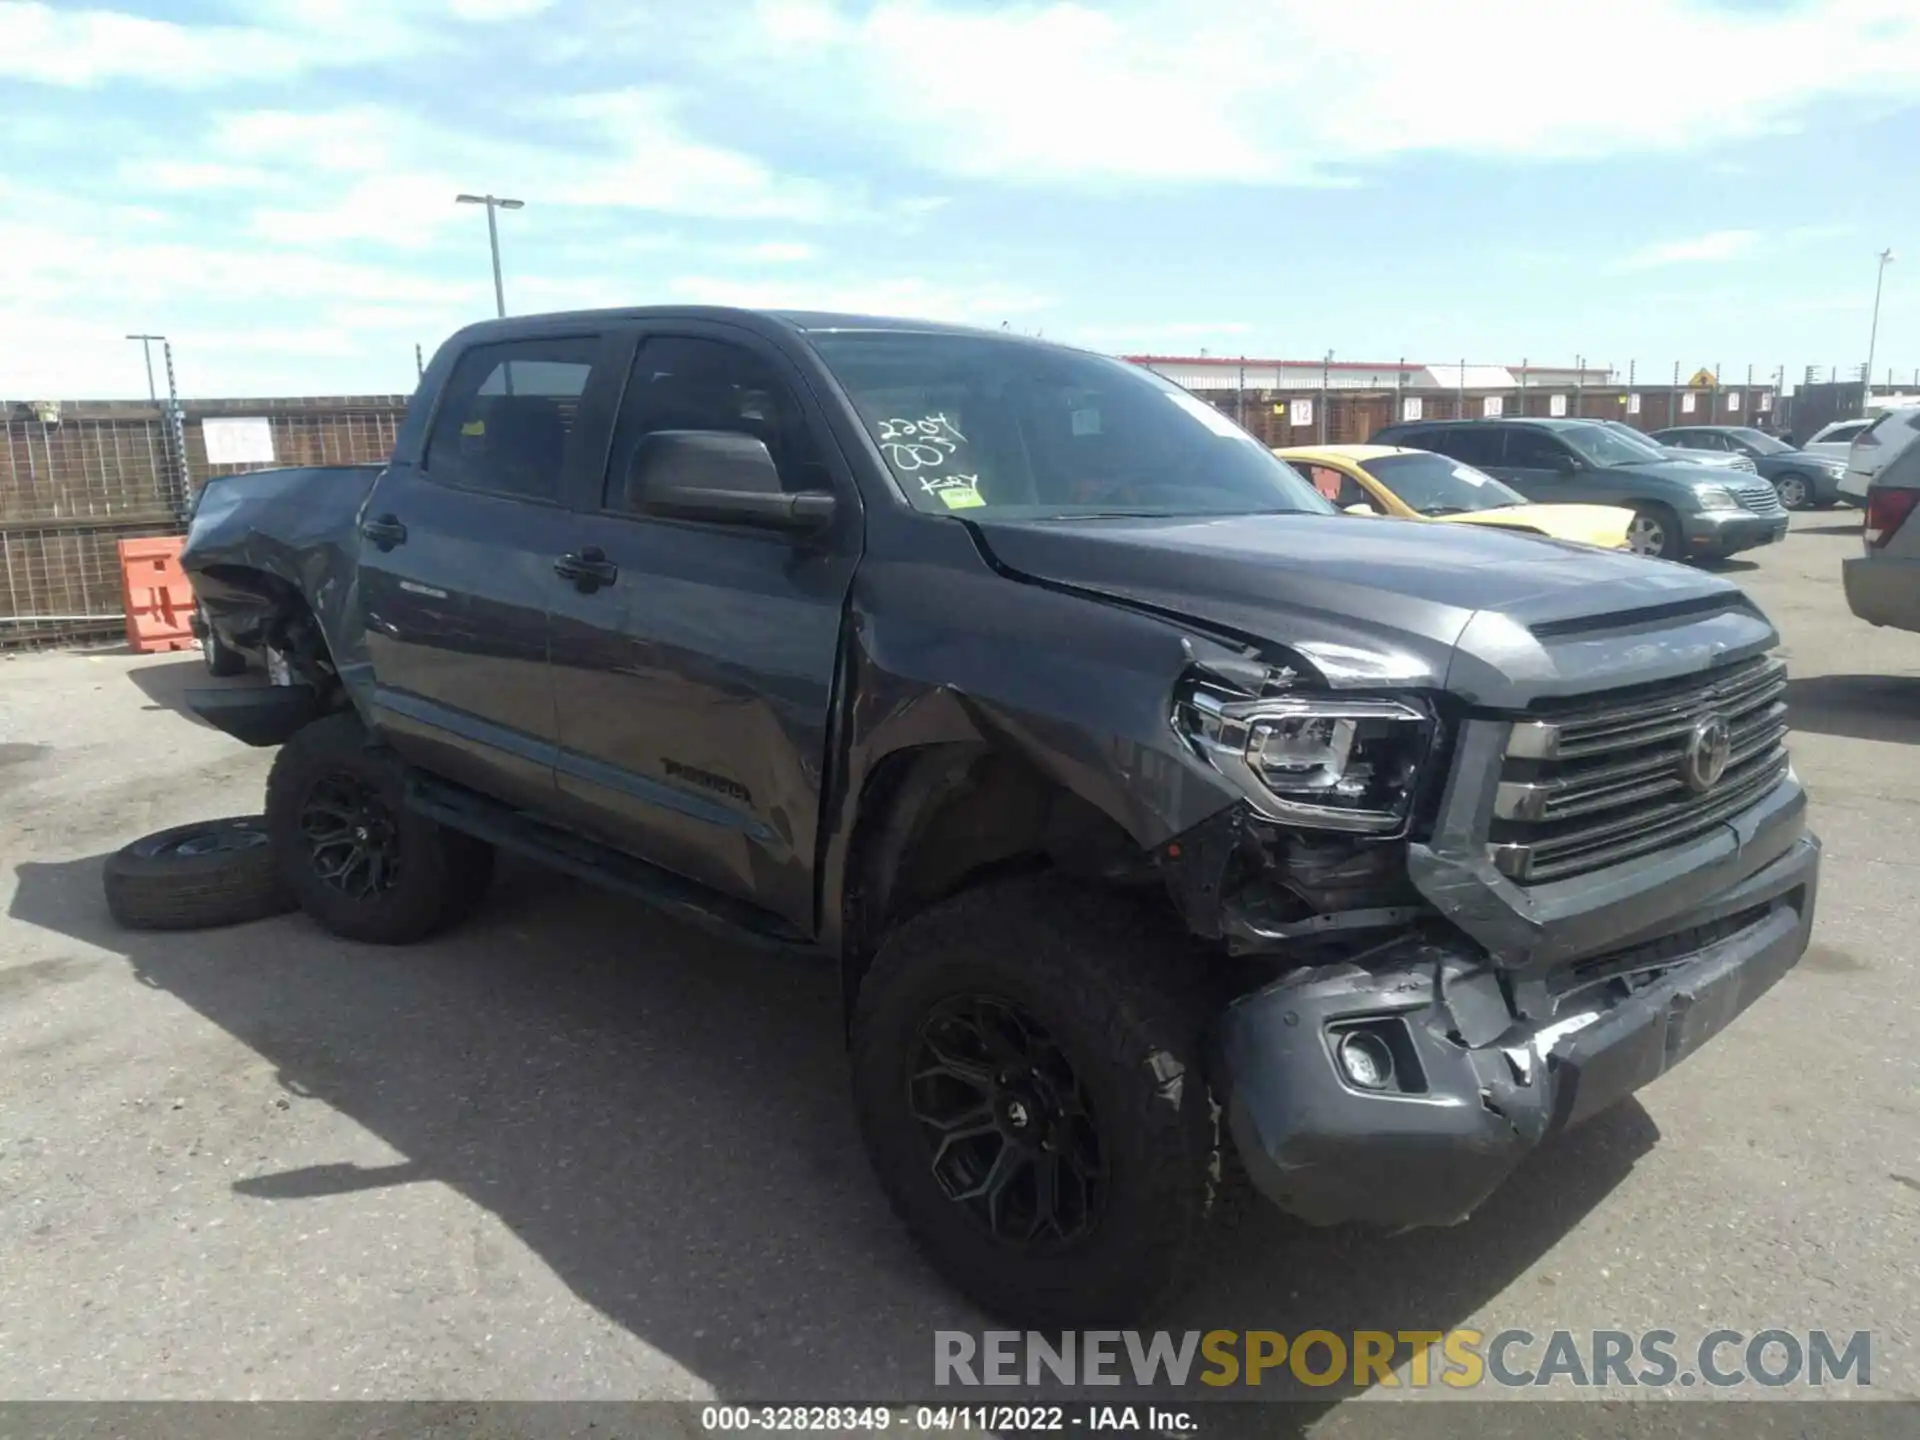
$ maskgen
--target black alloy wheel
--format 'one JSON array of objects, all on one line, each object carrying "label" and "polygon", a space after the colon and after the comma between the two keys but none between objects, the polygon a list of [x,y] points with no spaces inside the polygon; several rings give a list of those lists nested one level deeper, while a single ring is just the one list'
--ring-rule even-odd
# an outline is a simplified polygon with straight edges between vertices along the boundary
[{"label": "black alloy wheel", "polygon": [[924,1023],[909,1088],[909,1109],[922,1130],[933,1175],[943,1191],[998,1240],[1024,1245],[1067,1244],[1084,1236],[1098,1222],[1107,1175],[1097,1126],[1085,1091],[1065,1054],[1042,1026],[1016,1004],[993,996],[967,995],[938,1004]]},{"label": "black alloy wheel", "polygon": [[329,888],[355,900],[364,900],[392,892],[402,876],[402,854],[397,819],[376,789],[352,774],[335,773],[321,777],[309,788],[300,812],[300,831],[318,879]]}]

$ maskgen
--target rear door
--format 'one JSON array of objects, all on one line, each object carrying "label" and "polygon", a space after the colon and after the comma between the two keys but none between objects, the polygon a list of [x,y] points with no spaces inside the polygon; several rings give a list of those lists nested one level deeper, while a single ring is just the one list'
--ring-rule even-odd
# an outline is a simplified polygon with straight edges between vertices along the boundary
[{"label": "rear door", "polygon": [[365,504],[358,573],[368,649],[373,664],[376,719],[398,751],[423,767],[516,804],[545,809],[553,802],[554,705],[549,663],[549,614],[560,581],[551,567],[571,537],[572,521],[563,505],[566,471],[597,447],[576,423],[580,396],[602,362],[608,340],[596,333],[510,339],[470,347],[454,362],[441,389],[421,454],[396,458]]},{"label": "rear door", "polygon": [[[574,489],[571,550],[599,568],[598,578],[558,591],[553,632],[560,802],[572,823],[662,867],[771,911],[805,933],[812,933],[815,846],[843,613],[863,534],[857,493],[806,381],[775,345],[751,333],[725,324],[685,322],[640,333],[626,379],[606,463]],[[832,490],[839,504],[830,529],[806,538],[734,525],[663,518],[640,511],[645,497],[631,493],[629,463],[644,436],[662,431],[718,431],[755,436],[768,444],[785,491]]]}]

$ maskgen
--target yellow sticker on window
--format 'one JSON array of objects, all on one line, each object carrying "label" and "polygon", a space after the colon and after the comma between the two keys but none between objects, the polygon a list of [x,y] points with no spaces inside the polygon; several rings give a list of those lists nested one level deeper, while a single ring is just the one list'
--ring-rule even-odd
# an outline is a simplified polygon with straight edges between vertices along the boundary
[{"label": "yellow sticker on window", "polygon": [[943,486],[936,491],[948,509],[958,509],[982,507],[986,503],[973,482],[955,482]]},{"label": "yellow sticker on window", "polygon": [[485,419],[475,419],[462,425],[460,432],[463,436],[485,436]]}]

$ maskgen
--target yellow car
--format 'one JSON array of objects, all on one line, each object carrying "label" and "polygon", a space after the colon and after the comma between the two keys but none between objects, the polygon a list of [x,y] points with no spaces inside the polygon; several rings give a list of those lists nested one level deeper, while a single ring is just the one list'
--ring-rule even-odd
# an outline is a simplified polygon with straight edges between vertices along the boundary
[{"label": "yellow car", "polygon": [[1536,504],[1493,477],[1468,465],[1428,451],[1383,445],[1326,445],[1275,448],[1274,453],[1312,482],[1320,493],[1344,510],[1410,519],[1497,526],[1605,548],[1625,549],[1633,511],[1621,507],[1583,504]]}]

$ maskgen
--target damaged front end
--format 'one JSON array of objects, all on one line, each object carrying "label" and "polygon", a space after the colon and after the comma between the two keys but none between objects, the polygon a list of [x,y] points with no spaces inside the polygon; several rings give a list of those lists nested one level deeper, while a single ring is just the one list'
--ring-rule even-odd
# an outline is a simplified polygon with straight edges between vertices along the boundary
[{"label": "damaged front end", "polygon": [[1513,906],[1515,942],[1456,903],[1458,883],[1422,885],[1427,839],[1478,786],[1458,774],[1476,751],[1456,738],[1487,722],[1451,726],[1428,699],[1395,695],[1356,701],[1271,670],[1230,687],[1202,673],[1176,698],[1174,724],[1195,752],[1237,783],[1244,800],[1161,848],[1161,869],[1190,929],[1239,957],[1248,975],[1214,1025],[1208,1049],[1236,1147],[1255,1186],[1283,1209],[1312,1223],[1361,1222],[1399,1228],[1461,1221],[1543,1140],[1628,1096],[1700,1047],[1788,971],[1807,945],[1817,884],[1818,841],[1798,830],[1796,809],[1722,868],[1709,894],[1684,883],[1703,869],[1663,855],[1636,895],[1621,892],[1622,878],[1590,886],[1580,900],[1556,891],[1544,948],[1531,894],[1495,880],[1486,905]]}]

